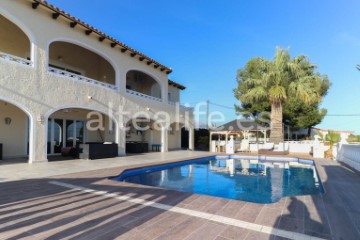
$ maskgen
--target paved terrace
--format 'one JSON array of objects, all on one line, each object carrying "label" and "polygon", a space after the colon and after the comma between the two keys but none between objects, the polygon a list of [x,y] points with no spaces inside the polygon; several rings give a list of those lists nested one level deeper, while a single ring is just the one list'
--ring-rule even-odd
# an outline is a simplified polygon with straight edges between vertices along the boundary
[{"label": "paved terrace", "polygon": [[[127,168],[180,160],[205,155],[200,152],[171,152],[165,154],[157,153],[114,159],[90,161],[85,162],[81,160],[47,163],[35,165],[16,164],[0,166],[0,172],[4,182],[0,183],[0,239],[206,239],[316,239],[315,237],[326,239],[360,239],[360,210],[358,206],[360,199],[360,174],[331,160],[316,160],[318,171],[326,192],[322,195],[287,197],[274,204],[258,204],[162,189],[108,180],[109,176],[117,175]],[[22,173],[25,180],[11,181],[13,175],[13,179],[22,178]],[[54,176],[57,172],[64,175]]]}]

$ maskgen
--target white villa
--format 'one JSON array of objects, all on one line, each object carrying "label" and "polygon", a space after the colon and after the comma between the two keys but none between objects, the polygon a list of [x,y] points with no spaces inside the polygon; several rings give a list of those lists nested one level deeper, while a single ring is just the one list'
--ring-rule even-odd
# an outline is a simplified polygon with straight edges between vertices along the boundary
[{"label": "white villa", "polygon": [[[189,148],[193,149],[193,114],[191,109],[179,105],[180,99],[180,91],[186,89],[182,85],[170,80],[168,76],[172,69],[139,52],[42,0],[1,0],[0,5],[0,145],[3,158],[15,158],[28,157],[29,163],[47,161],[49,156],[60,154],[62,149],[88,143],[116,143],[117,155],[126,155],[128,145],[140,143],[145,147],[144,151],[155,149],[163,152],[181,148],[181,127],[185,126],[186,117],[190,118],[187,128],[189,132]],[[132,118],[144,118],[139,112],[147,113],[150,117],[143,122],[152,127],[143,131],[136,131],[132,125]],[[159,111],[166,112],[170,117],[170,125],[161,125],[159,129],[152,126]],[[87,122],[96,118],[105,119],[103,129],[94,131],[87,128]],[[127,117],[118,118],[118,111],[128,112]]]}]

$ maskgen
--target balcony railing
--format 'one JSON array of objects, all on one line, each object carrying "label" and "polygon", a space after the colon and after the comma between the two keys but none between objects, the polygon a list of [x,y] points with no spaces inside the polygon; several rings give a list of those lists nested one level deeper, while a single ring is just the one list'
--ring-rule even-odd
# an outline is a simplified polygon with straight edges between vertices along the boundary
[{"label": "balcony railing", "polygon": [[73,73],[63,70],[52,67],[48,66],[49,72],[53,73],[67,77],[77,80],[82,82],[87,83],[114,90],[118,90],[117,86],[99,81],[83,76]]},{"label": "balcony railing", "polygon": [[0,59],[4,60],[9,62],[16,63],[24,65],[31,66],[33,65],[32,61],[19,57],[9,54],[1,52],[0,53]]},{"label": "balcony railing", "polygon": [[136,96],[144,99],[151,100],[155,101],[162,102],[162,99],[160,98],[155,97],[151,96],[135,91],[128,89],[126,89],[126,93],[128,93],[128,94]]}]

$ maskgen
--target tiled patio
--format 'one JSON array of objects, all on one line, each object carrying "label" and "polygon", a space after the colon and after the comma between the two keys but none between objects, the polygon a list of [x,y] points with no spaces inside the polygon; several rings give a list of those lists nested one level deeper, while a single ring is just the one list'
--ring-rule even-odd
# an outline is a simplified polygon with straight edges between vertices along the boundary
[{"label": "tiled patio", "polygon": [[[48,176],[16,181],[0,182],[0,239],[196,239],[286,239],[285,236],[294,239],[308,239],[312,236],[327,239],[360,239],[360,210],[358,206],[360,199],[360,174],[331,160],[316,160],[318,171],[326,191],[323,195],[284,198],[276,204],[256,204],[201,195],[179,192],[108,180],[107,177],[117,175],[133,163],[137,166],[154,164],[156,155],[151,155],[148,162],[134,162],[143,161],[143,157],[131,156],[133,160],[122,166],[109,165],[106,169],[99,163],[99,170],[91,169],[55,176]],[[181,152],[174,152],[172,157],[160,159],[160,162],[180,160]],[[189,153],[183,152],[183,158],[190,158]],[[205,153],[191,153],[200,156]],[[91,163],[99,162],[104,160],[98,160]]]},{"label": "tiled patio", "polygon": [[[124,157],[111,158],[98,160],[84,160],[80,159],[61,161],[41,162],[41,163],[28,164],[26,159],[12,159],[0,161],[0,182],[48,177],[58,175],[95,170],[118,167],[123,167],[133,165],[138,165],[149,164],[157,162],[163,162],[174,161],[199,157],[209,155],[209,153],[197,151],[172,151],[164,153],[155,152],[133,155],[131,155]],[[48,157],[53,161],[55,157]]]}]

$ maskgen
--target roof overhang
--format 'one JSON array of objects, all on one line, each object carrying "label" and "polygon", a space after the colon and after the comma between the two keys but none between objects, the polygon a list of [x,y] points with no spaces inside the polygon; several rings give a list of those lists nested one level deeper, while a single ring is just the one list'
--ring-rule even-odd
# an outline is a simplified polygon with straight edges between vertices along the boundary
[{"label": "roof overhang", "polygon": [[150,66],[151,65],[156,69],[169,75],[173,70],[169,67],[164,66],[166,65],[161,64],[155,60],[136,50],[114,38],[104,33],[92,26],[71,15],[49,3],[43,0],[32,0],[32,8],[36,9],[41,6],[53,12],[52,18],[56,20],[60,16],[68,20],[69,22],[69,27],[73,28],[77,28],[79,30],[83,30],[87,36],[93,35],[97,35],[100,42],[107,43],[109,47],[119,49],[122,53],[127,55],[133,58],[137,58],[140,61]]},{"label": "roof overhang", "polygon": [[169,85],[173,86],[181,90],[183,90],[187,88],[185,86],[175,82],[169,79],[168,81]]}]

